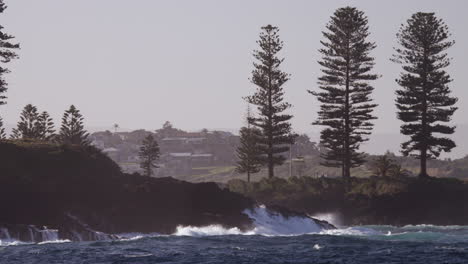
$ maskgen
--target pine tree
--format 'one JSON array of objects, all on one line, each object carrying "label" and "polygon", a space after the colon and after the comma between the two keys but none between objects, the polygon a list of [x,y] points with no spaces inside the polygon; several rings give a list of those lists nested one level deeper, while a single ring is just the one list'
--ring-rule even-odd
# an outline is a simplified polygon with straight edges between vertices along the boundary
[{"label": "pine tree", "polygon": [[411,138],[402,144],[402,153],[406,156],[411,155],[420,159],[420,177],[427,177],[427,159],[439,157],[441,151],[450,152],[456,145],[452,140],[439,134],[453,134],[456,127],[443,124],[450,121],[453,114],[457,109],[456,104],[458,98],[450,96],[451,91],[448,85],[452,80],[449,75],[444,69],[451,63],[445,51],[453,45],[454,41],[449,40],[450,34],[443,20],[436,17],[434,13],[415,13],[400,29],[397,35],[398,42],[401,47],[396,49],[393,61],[402,65],[403,71],[397,81],[401,89],[397,90],[396,105],[398,109],[398,118],[405,123],[401,127],[401,133]]},{"label": "pine tree", "polygon": [[55,134],[54,124],[52,119],[48,113],[49,112],[44,111],[41,115],[38,116],[39,136],[42,140],[49,141],[51,141],[55,136],[54,132]]},{"label": "pine tree", "polygon": [[149,177],[153,175],[153,169],[159,167],[154,163],[159,159],[160,153],[160,151],[159,146],[157,142],[154,138],[152,134],[149,134],[149,135],[145,137],[140,148],[139,155],[140,161],[141,159],[140,166],[144,171],[144,175]]},{"label": "pine tree", "polygon": [[377,105],[372,103],[371,94],[374,89],[368,82],[374,80],[379,77],[371,72],[374,65],[374,58],[370,56],[370,52],[377,46],[373,43],[368,41],[368,20],[363,12],[351,7],[337,9],[326,27],[327,31],[322,33],[326,40],[321,42],[323,48],[319,50],[323,57],[319,63],[322,67],[322,74],[318,82],[320,91],[308,91],[315,96],[321,104],[317,120],[313,124],[327,127],[321,131],[321,145],[327,149],[322,154],[323,166],[334,167],[341,167],[343,179],[349,179],[351,168],[359,166],[365,162],[363,154],[359,152],[360,144],[367,141],[373,127],[372,120],[377,118],[371,114]]},{"label": "pine tree", "polygon": [[83,121],[84,119],[79,110],[72,104],[69,109],[63,115],[61,128],[58,137],[59,142],[63,144],[67,144],[82,145],[84,146],[89,145],[88,134],[83,125]]},{"label": "pine tree", "polygon": [[6,139],[6,135],[5,128],[3,122],[3,120],[0,116],[0,140],[4,140]]},{"label": "pine tree", "polygon": [[247,173],[247,181],[250,182],[250,175],[259,172],[262,166],[261,154],[259,146],[259,139],[261,136],[261,132],[258,128],[250,127],[249,121],[252,117],[251,118],[250,108],[248,108],[247,115],[247,126],[240,129],[240,144],[236,151],[238,159],[236,168],[236,172],[241,173]]},{"label": "pine tree", "polygon": [[31,104],[27,104],[24,108],[21,113],[20,120],[17,124],[17,128],[13,129],[11,137],[13,139],[22,139],[37,140],[41,140],[40,130],[39,115],[37,107]]},{"label": "pine tree", "polygon": [[[17,59],[18,57],[16,53],[12,50],[19,49],[19,44],[13,44],[9,41],[14,38],[14,37],[3,32],[4,27],[0,25],[0,55],[2,63],[8,63],[13,59]],[[8,84],[3,76],[11,71],[5,67],[0,67],[0,105],[6,104],[6,96],[1,95],[6,92]],[[3,0],[0,0],[0,13],[3,13],[7,7],[3,2]]]},{"label": "pine tree", "polygon": [[274,166],[283,164],[285,160],[283,153],[289,151],[289,145],[294,143],[294,136],[289,121],[292,117],[292,115],[282,113],[292,106],[283,99],[284,94],[283,86],[289,79],[289,75],[279,69],[284,59],[279,58],[278,53],[283,49],[283,43],[278,36],[279,28],[269,25],[262,28],[259,42],[260,50],[254,50],[254,56],[256,60],[252,74],[251,82],[256,85],[257,89],[254,95],[246,97],[247,102],[251,104],[256,105],[260,116],[249,120],[250,124],[260,129],[261,135],[258,140],[259,148],[262,154],[263,163],[267,165],[268,169],[268,175],[270,178],[274,176]]}]

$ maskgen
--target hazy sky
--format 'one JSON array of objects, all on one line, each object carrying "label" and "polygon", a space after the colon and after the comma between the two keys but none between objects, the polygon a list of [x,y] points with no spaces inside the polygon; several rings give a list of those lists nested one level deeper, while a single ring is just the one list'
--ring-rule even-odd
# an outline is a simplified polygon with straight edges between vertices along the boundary
[{"label": "hazy sky", "polygon": [[448,51],[454,61],[448,70],[454,80],[452,87],[453,93],[460,98],[459,109],[453,118],[456,124],[468,124],[468,107],[464,102],[468,95],[465,85],[468,81],[468,60],[467,1],[389,0],[329,1],[220,1],[136,0],[132,1],[112,0],[4,0],[9,7],[0,18],[0,22],[8,33],[13,34],[21,44],[20,59],[11,64],[12,73],[6,77],[9,82],[8,105],[0,107],[0,113],[9,124],[16,123],[22,108],[29,103],[37,105],[39,109],[49,111],[58,124],[63,111],[71,104],[75,104],[85,116],[87,126],[109,128],[116,122],[123,128],[134,129],[140,128],[153,129],[161,127],[164,121],[169,120],[177,127],[189,130],[208,128],[237,129],[242,125],[246,104],[241,97],[254,93],[255,88],[249,81],[253,61],[252,50],[257,48],[256,41],[262,25],[271,24],[278,26],[285,45],[282,55],[285,59],[283,70],[293,75],[285,88],[286,100],[293,104],[293,128],[299,132],[316,133],[320,128],[309,125],[316,118],[317,100],[305,90],[317,88],[316,80],[320,73],[318,64],[321,33],[335,9],[348,5],[357,7],[367,14],[370,24],[371,38],[378,46],[373,53],[377,63],[375,72],[384,76],[375,83],[374,97],[379,106],[375,112],[379,117],[374,130],[378,133],[398,134],[400,123],[396,118],[394,102],[395,81],[401,67],[389,61],[396,43],[395,34],[402,23],[417,11],[434,12],[446,22],[457,44]]}]

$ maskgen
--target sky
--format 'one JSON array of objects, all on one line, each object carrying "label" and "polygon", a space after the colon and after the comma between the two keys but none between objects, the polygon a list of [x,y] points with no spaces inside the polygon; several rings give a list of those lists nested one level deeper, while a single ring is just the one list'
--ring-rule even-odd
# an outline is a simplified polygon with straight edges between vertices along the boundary
[{"label": "sky", "polygon": [[[21,43],[20,58],[7,66],[13,71],[6,77],[9,83],[8,104],[0,107],[0,114],[10,126],[17,122],[22,108],[29,103],[36,105],[40,111],[48,111],[58,125],[64,111],[73,103],[85,116],[85,125],[90,129],[111,129],[114,122],[124,129],[158,129],[168,119],[178,128],[194,131],[204,128],[237,131],[244,122],[246,103],[242,98],[253,93],[256,88],[249,82],[254,60],[252,54],[262,26],[271,24],[279,27],[284,46],[281,56],[285,58],[282,69],[291,74],[291,79],[285,86],[285,100],[294,106],[289,112],[294,115],[292,122],[295,131],[316,137],[321,128],[310,124],[316,119],[319,103],[306,90],[316,90],[320,68],[318,64],[321,33],[336,8],[354,5],[368,16],[372,42],[376,42],[377,47],[372,54],[376,59],[375,73],[382,74],[381,78],[373,83],[375,87],[373,97],[379,105],[375,112],[379,118],[375,123],[374,135],[365,147],[371,151],[397,150],[402,137],[398,135],[401,122],[396,118],[395,97],[396,83],[401,67],[390,61],[396,42],[395,34],[400,26],[416,11],[433,12],[446,22],[456,43],[449,51],[453,64],[447,69],[454,80],[451,86],[454,95],[459,97],[458,109],[452,122],[460,128],[454,138],[463,138],[463,131],[468,131],[467,105],[468,91],[465,86],[468,81],[468,61],[467,0],[394,0],[390,1],[362,0],[293,1],[249,0],[226,1],[216,0],[136,0],[132,1],[114,0],[4,0],[9,7],[0,17],[0,24]],[[458,157],[468,153],[468,144],[460,142],[460,146],[451,156]]]}]

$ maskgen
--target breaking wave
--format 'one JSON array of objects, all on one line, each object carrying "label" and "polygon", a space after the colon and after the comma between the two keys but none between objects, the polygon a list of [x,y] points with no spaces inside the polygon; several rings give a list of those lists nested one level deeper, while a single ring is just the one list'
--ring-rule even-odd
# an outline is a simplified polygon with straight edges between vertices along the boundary
[{"label": "breaking wave", "polygon": [[311,218],[295,216],[286,217],[278,213],[269,210],[263,205],[262,205],[252,210],[248,209],[244,211],[253,221],[255,226],[254,229],[244,232],[237,228],[225,228],[219,225],[212,225],[203,227],[181,226],[177,227],[177,231],[173,235],[180,236],[209,236],[232,235],[252,235],[275,236],[290,236],[307,234],[318,233],[325,229]]},{"label": "breaking wave", "polygon": [[[294,216],[286,217],[281,214],[270,210],[263,205],[252,209],[245,210],[244,213],[253,220],[254,228],[246,231],[238,228],[226,228],[220,225],[211,225],[202,227],[182,226],[178,226],[175,233],[170,236],[190,236],[195,237],[214,236],[237,235],[257,235],[269,237],[284,236],[318,235],[357,237],[376,240],[387,241],[407,241],[464,242],[468,242],[468,226],[445,226],[423,225],[409,225],[401,227],[387,226],[367,226],[343,227],[336,229],[331,229],[325,224],[319,222],[309,217]],[[62,243],[70,242],[70,240],[63,240],[59,239],[57,230],[49,229],[39,229],[33,226],[26,226],[29,241],[25,242],[16,240],[11,237],[8,229],[4,228],[0,228],[0,246],[9,246],[35,244],[41,245],[45,244]],[[119,241],[125,241],[139,240],[145,238],[151,238],[166,237],[168,236],[155,233],[149,234],[131,233],[117,235]],[[315,215],[314,217],[323,220],[328,220],[335,224],[337,219],[334,214]],[[319,244],[315,249],[321,249]],[[41,242],[37,241],[40,238]]]}]

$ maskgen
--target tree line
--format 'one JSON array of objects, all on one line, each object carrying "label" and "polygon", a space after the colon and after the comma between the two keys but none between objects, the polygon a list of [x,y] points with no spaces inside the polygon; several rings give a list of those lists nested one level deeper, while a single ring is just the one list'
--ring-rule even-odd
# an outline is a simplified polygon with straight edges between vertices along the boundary
[{"label": "tree line", "polygon": [[[373,86],[371,82],[380,77],[373,71],[375,60],[371,53],[377,45],[368,40],[369,34],[368,19],[362,11],[352,7],[343,7],[335,11],[322,34],[319,65],[322,73],[318,80],[318,89],[308,90],[320,104],[318,118],[312,123],[323,127],[320,137],[320,143],[323,147],[322,156],[324,166],[341,168],[343,179],[351,178],[351,168],[359,166],[365,162],[364,153],[360,151],[361,144],[369,140],[376,117],[373,112],[378,105],[372,101]],[[445,22],[431,13],[418,12],[412,15],[400,28],[396,35],[397,45],[392,61],[402,66],[402,71],[396,81],[400,88],[396,90],[397,117],[403,122],[399,131],[410,138],[401,144],[402,155],[420,158],[420,177],[427,177],[426,160],[439,157],[441,152],[450,152],[456,145],[447,135],[453,134],[456,128],[447,124],[456,110],[457,98],[452,96],[449,84],[453,81],[445,69],[451,62],[446,52],[454,43]],[[257,42],[259,48],[253,54],[255,60],[250,80],[256,87],[254,94],[245,97],[246,102],[256,107],[256,113],[249,112],[246,121],[248,125],[240,130],[241,142],[238,152],[239,161],[237,170],[248,174],[258,172],[261,167],[267,167],[269,178],[274,177],[274,167],[285,163],[285,154],[298,136],[292,131],[290,120],[294,117],[288,113],[292,105],[284,100],[284,86],[292,76],[280,69],[285,58],[279,57],[284,44],[280,39],[278,27],[268,25],[263,27]],[[56,135],[52,119],[47,112],[40,113],[34,105],[27,105],[21,114],[21,119],[10,138],[56,141],[68,144],[88,144],[87,133],[83,127],[83,117],[73,105],[63,115],[60,131]],[[15,38],[4,32],[0,25],[0,105],[6,104],[7,83],[4,76],[10,71],[3,65],[18,57],[15,51],[21,46],[11,41]],[[157,142],[148,137],[145,141],[147,150],[151,150],[152,159],[142,146],[141,153],[149,160],[142,166],[149,175],[155,166],[154,161],[158,158]],[[0,138],[6,138],[3,121],[0,116]],[[0,14],[5,11],[6,5],[0,0]]]},{"label": "tree line", "polygon": [[[320,143],[323,147],[321,164],[325,166],[341,168],[343,177],[347,182],[351,176],[351,168],[357,167],[366,162],[364,153],[360,151],[361,144],[368,141],[372,131],[376,117],[373,112],[378,105],[373,102],[372,95],[375,89],[371,82],[381,77],[373,71],[376,59],[370,54],[376,47],[376,43],[369,41],[369,31],[368,20],[364,12],[352,7],[343,7],[335,11],[322,34],[319,64],[321,68],[317,89],[308,90],[320,104],[317,118],[312,124],[321,126]],[[452,96],[449,84],[453,81],[445,69],[451,63],[446,51],[454,44],[446,24],[433,13],[414,13],[402,26],[396,35],[397,44],[394,55],[390,60],[402,66],[402,71],[396,80],[399,87],[396,91],[397,118],[403,122],[400,128],[401,133],[410,138],[401,144],[401,151],[404,156],[413,156],[420,160],[420,178],[428,177],[426,166],[428,159],[439,157],[441,152],[449,152],[456,146],[454,141],[444,135],[454,134],[455,127],[447,124],[456,110],[455,105],[458,99]],[[240,129],[241,143],[237,151],[239,160],[237,167],[238,172],[247,174],[250,181],[250,174],[258,172],[262,167],[267,167],[269,177],[274,177],[274,167],[283,164],[285,160],[284,153],[288,151],[296,136],[292,131],[290,121],[292,115],[285,113],[292,105],[284,101],[283,85],[290,79],[290,75],[280,69],[284,58],[278,57],[284,43],[279,38],[279,27],[269,25],[262,27],[258,42],[259,49],[254,51],[254,67],[250,81],[256,86],[255,94],[245,97],[246,102],[257,107],[257,115],[247,114],[247,126]],[[382,159],[383,165],[388,162]]]},{"label": "tree line", "polygon": [[[79,110],[72,104],[64,113],[62,119],[61,126],[57,133],[52,119],[49,115],[47,111],[39,112],[37,107],[31,104],[27,104],[23,109],[20,116],[20,120],[17,124],[16,128],[13,129],[9,139],[16,140],[23,140],[40,141],[63,144],[88,146],[90,142],[88,139],[89,133],[84,128],[83,123],[84,119]],[[8,139],[3,126],[3,122],[0,121],[0,139],[3,140]]]}]

